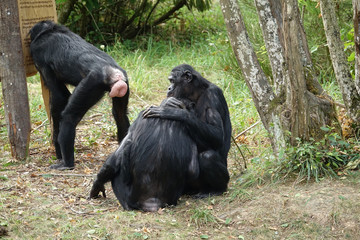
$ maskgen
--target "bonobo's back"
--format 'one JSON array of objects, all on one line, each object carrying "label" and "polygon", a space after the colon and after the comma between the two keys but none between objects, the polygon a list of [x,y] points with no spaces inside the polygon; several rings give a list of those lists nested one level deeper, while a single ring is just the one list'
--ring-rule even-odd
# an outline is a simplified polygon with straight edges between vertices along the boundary
[{"label": "bonobo's back", "polygon": [[145,211],[155,211],[167,205],[176,205],[179,198],[183,192],[186,180],[189,178],[189,170],[192,160],[197,163],[197,149],[195,145],[180,122],[155,118],[148,118],[144,119],[141,112],[136,120],[131,126],[129,130],[133,144],[132,144],[129,163],[131,171],[132,187],[129,195],[130,203],[135,203],[128,207],[136,209],[141,209]]}]

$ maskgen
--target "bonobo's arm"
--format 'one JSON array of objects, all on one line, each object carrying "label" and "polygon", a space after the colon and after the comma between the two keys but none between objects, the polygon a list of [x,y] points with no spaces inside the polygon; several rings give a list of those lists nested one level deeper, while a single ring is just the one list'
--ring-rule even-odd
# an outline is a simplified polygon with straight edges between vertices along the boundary
[{"label": "bonobo's arm", "polygon": [[99,197],[100,191],[104,197],[106,197],[104,184],[110,181],[118,174],[125,174],[123,179],[130,179],[129,172],[128,167],[129,169],[129,157],[131,144],[130,135],[128,134],[123,140],[118,149],[114,153],[109,156],[97,175],[90,192],[90,198],[95,198]]},{"label": "bonobo's arm", "polygon": [[178,107],[179,108],[151,107],[144,111],[143,116],[146,118],[158,118],[181,121],[185,124],[193,140],[200,146],[207,148],[217,149],[223,145],[224,137],[224,132],[222,119],[220,114],[215,107],[219,106],[219,102],[217,102],[218,97],[213,96],[211,102],[205,94],[196,104],[196,110],[197,114],[191,111],[186,110]]}]

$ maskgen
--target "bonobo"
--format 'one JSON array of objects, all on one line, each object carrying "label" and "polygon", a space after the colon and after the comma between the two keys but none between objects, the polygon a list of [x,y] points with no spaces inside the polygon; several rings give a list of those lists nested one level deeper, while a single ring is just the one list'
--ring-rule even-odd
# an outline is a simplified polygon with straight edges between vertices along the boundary
[{"label": "bonobo", "polygon": [[104,185],[107,181],[111,181],[115,194],[125,209],[142,209],[146,211],[154,211],[166,204],[175,205],[179,196],[185,193],[194,194],[199,197],[207,196],[211,194],[220,194],[226,191],[229,178],[227,167],[227,157],[230,146],[231,126],[227,104],[221,89],[204,78],[190,66],[183,64],[173,69],[169,78],[171,84],[168,91],[168,96],[159,107],[151,107],[141,113],[130,129],[117,151],[110,156],[100,170],[90,192],[90,197],[97,197],[101,191],[105,197],[105,190]]},{"label": "bonobo", "polygon": [[[30,48],[32,58],[46,85],[50,92],[50,110],[53,123],[53,142],[55,147],[58,163],[51,166],[51,168],[62,170],[74,168],[74,143],[76,127],[87,111],[99,101],[107,90],[112,100],[112,111],[117,127],[117,137],[119,142],[123,139],[126,134],[129,127],[129,121],[127,115],[127,109],[129,94],[128,78],[126,72],[108,55],[94,46],[87,42],[64,26],[58,25],[51,21],[43,21],[34,25],[29,32],[31,41]],[[69,91],[65,84],[76,86],[72,94]]]},{"label": "bonobo", "polygon": [[[181,122],[165,120],[156,118],[150,118],[144,119],[141,112],[136,120],[130,127],[127,135],[123,140],[118,149],[111,155],[108,158],[100,170],[90,192],[90,198],[97,197],[101,191],[105,197],[105,190],[104,185],[107,181],[111,181],[114,192],[124,209],[128,210],[135,209],[139,209],[145,211],[157,211],[158,209],[167,205],[176,205],[179,198],[182,194],[187,180],[196,179],[199,173],[197,148],[195,144],[191,139]],[[186,111],[191,111],[191,103],[186,105],[185,100],[178,104]],[[168,103],[165,107],[166,100],[159,107],[171,108]]]},{"label": "bonobo", "polygon": [[[169,78],[171,84],[168,90],[167,95],[169,99],[167,103],[171,104],[172,108],[158,107],[151,107],[142,113],[145,118],[156,118],[172,120],[180,122],[186,129],[191,138],[195,143],[199,154],[198,159],[200,172],[197,179],[188,181],[185,192],[191,194],[197,194],[198,197],[203,197],[209,194],[220,194],[226,191],[229,178],[229,174],[227,168],[227,157],[230,146],[231,134],[232,129],[229,114],[228,106],[221,89],[207,80],[203,77],[189,65],[183,64],[173,69]],[[184,110],[177,98],[186,98],[194,104],[194,111],[188,111]],[[178,104],[178,108],[174,107]]]}]

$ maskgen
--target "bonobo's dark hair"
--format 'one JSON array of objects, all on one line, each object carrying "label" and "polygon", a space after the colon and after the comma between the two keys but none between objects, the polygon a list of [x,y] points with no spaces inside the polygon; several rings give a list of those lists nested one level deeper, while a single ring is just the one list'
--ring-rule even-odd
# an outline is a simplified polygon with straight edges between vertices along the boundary
[{"label": "bonobo's dark hair", "polygon": [[[51,167],[59,170],[74,168],[74,143],[76,126],[87,111],[101,99],[105,92],[110,92],[109,96],[113,97],[113,110],[112,110],[118,131],[118,140],[121,141],[128,129],[129,125],[129,121],[127,117],[127,109],[129,94],[127,73],[108,55],[87,42],[64,26],[58,25],[51,21],[43,21],[34,25],[29,32],[31,41],[30,46],[31,55],[37,68],[50,92],[50,108],[53,125],[53,140],[55,147],[58,163]],[[71,95],[65,84],[75,85],[75,89]]]}]

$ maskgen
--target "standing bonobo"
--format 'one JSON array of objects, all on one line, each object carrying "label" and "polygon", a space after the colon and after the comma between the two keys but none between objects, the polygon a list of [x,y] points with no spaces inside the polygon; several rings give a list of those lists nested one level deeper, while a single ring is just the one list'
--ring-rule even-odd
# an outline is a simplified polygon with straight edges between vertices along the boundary
[{"label": "standing bonobo", "polygon": [[[50,110],[53,122],[53,141],[55,146],[58,163],[51,166],[51,168],[62,170],[74,168],[74,143],[76,127],[86,112],[100,100],[106,91],[110,91],[109,96],[112,97],[112,111],[117,127],[117,137],[119,142],[123,139],[126,134],[129,127],[129,121],[127,115],[127,109],[129,94],[128,78],[126,72],[108,55],[87,42],[64,26],[58,25],[51,21],[43,21],[34,25],[30,31],[31,44],[30,45],[31,54],[35,64],[50,92]],[[72,94],[67,89],[66,84],[76,86]]]},{"label": "standing bonobo", "polygon": [[114,192],[122,205],[126,209],[141,209],[147,211],[155,211],[160,207],[167,205],[175,205],[179,197],[184,193],[195,194],[200,197],[210,194],[219,194],[226,191],[229,178],[227,167],[227,157],[230,146],[231,126],[227,104],[221,89],[204,78],[190,66],[183,64],[173,69],[169,78],[171,85],[168,92],[168,96],[159,107],[151,107],[140,114],[130,129],[117,151],[108,158],[100,170],[90,192],[90,198],[97,197],[101,191],[105,197],[104,183],[111,181]]}]

